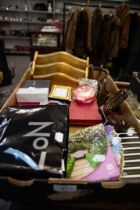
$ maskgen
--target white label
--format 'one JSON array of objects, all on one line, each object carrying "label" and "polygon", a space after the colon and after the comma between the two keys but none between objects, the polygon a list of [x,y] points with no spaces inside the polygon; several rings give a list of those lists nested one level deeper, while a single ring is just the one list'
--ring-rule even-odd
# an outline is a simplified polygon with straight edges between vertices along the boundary
[{"label": "white label", "polygon": [[111,171],[115,168],[114,167],[112,163],[108,164],[106,166],[107,171]]},{"label": "white label", "polygon": [[64,137],[63,133],[59,132],[56,132],[55,135],[55,139],[57,142],[62,143],[63,141],[63,135]]},{"label": "white label", "polygon": [[66,97],[67,95],[68,89],[64,88],[55,88],[55,91],[54,89],[53,95],[62,97]]},{"label": "white label", "polygon": [[61,161],[61,168],[64,173],[65,170],[65,163],[63,158]]},{"label": "white label", "polygon": [[127,135],[129,136],[133,136],[135,132],[136,131],[132,128],[129,128],[127,131]]},{"label": "white label", "polygon": [[19,102],[41,102],[47,100],[48,100],[48,96],[49,90],[48,88],[38,88],[30,87],[28,88],[19,88],[19,89],[16,94],[17,100]]},{"label": "white label", "polygon": [[119,137],[113,137],[112,142],[113,145],[116,145],[120,143],[121,142],[121,138]]},{"label": "white label", "polygon": [[53,184],[53,190],[57,192],[75,192],[77,189],[77,185],[59,185],[55,184],[54,186]]},{"label": "white label", "polygon": [[40,170],[44,170],[45,161],[47,152],[43,151],[42,151],[40,156],[39,165]]},{"label": "white label", "polygon": [[26,88],[19,88],[18,92],[16,93],[19,94],[28,94],[26,95],[33,94],[48,94],[49,90],[48,88],[41,88],[30,87]]},{"label": "white label", "polygon": [[93,161],[98,162],[103,162],[105,159],[105,155],[94,155],[93,160]]}]

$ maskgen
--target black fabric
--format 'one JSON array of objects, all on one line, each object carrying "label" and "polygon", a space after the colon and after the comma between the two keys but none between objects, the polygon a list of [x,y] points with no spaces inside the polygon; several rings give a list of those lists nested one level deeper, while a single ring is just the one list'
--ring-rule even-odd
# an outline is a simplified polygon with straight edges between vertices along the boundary
[{"label": "black fabric", "polygon": [[92,54],[93,52],[92,58],[93,56],[93,64],[96,66],[100,66],[102,62],[101,62],[102,46],[102,10],[100,8],[96,8],[93,15],[92,26],[92,46],[93,50]]},{"label": "black fabric", "polygon": [[[137,31],[138,31],[137,27],[138,17],[137,13],[133,13],[135,14],[131,14],[130,25],[129,32],[128,45],[127,49],[120,48],[118,53],[118,57],[113,59],[112,61],[112,65],[111,69],[109,69],[111,74],[114,79],[118,77],[120,77],[117,79],[122,80],[129,81],[131,77],[131,74],[134,68],[134,65],[137,63],[134,63],[134,59],[136,58],[136,55],[138,55],[138,53],[132,53],[136,51],[137,51],[137,47],[139,44],[137,41],[134,46],[135,37],[137,37],[138,40]],[[138,61],[137,64],[139,63]],[[133,52],[132,50],[133,48]],[[135,58],[133,57],[135,56]]]},{"label": "black fabric", "polygon": [[12,74],[8,67],[8,65],[6,57],[4,48],[4,44],[3,40],[0,40],[0,71],[4,72],[3,73],[3,80],[1,85],[3,85],[1,86],[10,85],[12,80]]},{"label": "black fabric", "polygon": [[[134,38],[131,41],[130,46],[128,60],[125,70],[128,74],[132,74],[133,71],[139,71],[140,73],[140,19],[137,14],[134,14],[133,20],[131,28],[131,33],[133,32],[132,38]],[[134,25],[135,27],[133,30]]]},{"label": "black fabric", "polygon": [[109,51],[110,35],[110,29],[111,21],[110,16],[109,14],[105,14],[103,18],[102,29],[101,39],[102,45],[102,51],[101,49],[102,55],[102,64],[104,64],[104,66],[107,62],[109,58]]},{"label": "black fabric", "polygon": [[[38,178],[59,177],[64,176],[61,166],[62,164],[62,160],[66,158],[65,154],[67,149],[68,125],[68,109],[67,105],[48,105],[44,106],[32,106],[22,107],[14,106],[6,108],[4,112],[1,113],[0,118],[0,176],[10,176],[18,178],[26,179],[31,178]],[[45,157],[42,163],[42,154],[45,153]],[[12,149],[12,153],[6,152]],[[41,167],[39,167],[39,163],[41,163]]]},{"label": "black fabric", "polygon": [[74,55],[75,55],[82,58],[86,57],[87,53],[87,40],[88,24],[88,16],[86,11],[79,11],[78,13],[76,27],[75,40],[75,44]]}]

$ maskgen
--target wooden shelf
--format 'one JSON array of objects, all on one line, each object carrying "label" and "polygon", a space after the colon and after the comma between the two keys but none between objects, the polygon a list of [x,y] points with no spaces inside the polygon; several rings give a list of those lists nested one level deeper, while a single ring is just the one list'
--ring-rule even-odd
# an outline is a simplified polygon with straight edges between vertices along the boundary
[{"label": "wooden shelf", "polygon": [[46,11],[32,10],[8,10],[0,9],[0,12],[3,13],[22,13],[37,14],[58,14],[63,15],[63,11],[51,11],[53,12]]},{"label": "wooden shelf", "polygon": [[[31,47],[31,38],[33,42],[35,37],[31,37],[30,34],[31,31],[38,31],[39,35],[41,33],[43,33],[39,31],[45,26],[54,26],[55,24],[55,20],[59,19],[61,25],[64,12],[63,11],[63,1],[56,2],[56,0],[52,0],[52,11],[48,11],[47,7],[48,5],[46,1],[47,0],[42,0],[41,4],[43,1],[46,6],[46,10],[34,10],[36,2],[33,0],[28,0],[30,1],[25,0],[21,1],[19,0],[15,0],[13,3],[2,0],[1,1],[0,5],[1,3],[0,11],[1,15],[0,19],[1,29],[1,33],[0,37],[5,43],[6,48],[8,48],[8,50],[6,50],[6,54],[10,54],[8,55],[15,54],[28,54],[32,52],[29,52],[24,51],[9,50],[15,48],[13,47],[20,44],[22,46],[24,41],[25,43]],[[52,30],[51,32],[49,31],[45,31],[45,33],[55,35],[59,37],[59,41],[61,39],[62,31],[61,32]],[[48,46],[47,49],[49,51],[55,50],[56,48]],[[7,35],[3,35],[6,30],[10,31],[8,36],[6,32],[5,34]],[[43,45],[39,47],[44,51]],[[26,31],[26,33],[25,34],[22,32]]]},{"label": "wooden shelf", "polygon": [[9,50],[5,50],[5,54],[8,55],[30,55],[30,51],[23,51]]},{"label": "wooden shelf", "polygon": [[54,22],[50,23],[38,21],[12,21],[8,20],[10,21],[6,20],[0,20],[0,22],[7,23],[11,23],[24,24],[33,24],[46,25],[52,25],[53,23]]},{"label": "wooden shelf", "polygon": [[25,36],[27,37],[21,36],[23,37],[17,36],[13,36],[9,35],[3,36],[5,35],[0,35],[0,38],[3,39],[16,39],[25,40],[29,40],[31,38],[29,37]]}]

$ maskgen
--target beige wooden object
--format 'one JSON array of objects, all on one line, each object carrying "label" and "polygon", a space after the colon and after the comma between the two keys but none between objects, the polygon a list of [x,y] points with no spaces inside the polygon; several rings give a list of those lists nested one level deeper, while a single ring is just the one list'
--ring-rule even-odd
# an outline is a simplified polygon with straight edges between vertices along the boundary
[{"label": "beige wooden object", "polygon": [[38,80],[36,79],[40,80],[44,79],[45,80],[51,80],[51,88],[54,85],[70,86],[73,88],[76,88],[78,86],[79,82],[79,80],[64,73],[58,72],[53,73],[40,75],[34,75],[33,79]]},{"label": "beige wooden object", "polygon": [[[45,78],[45,75],[55,73],[56,76],[57,74],[57,72],[62,73],[71,77],[74,79],[78,79],[84,77],[84,78],[88,78],[89,64],[89,58],[85,59],[81,59],[66,52],[62,51],[57,52],[48,54],[40,54],[36,51],[34,55],[32,66],[30,72],[31,78],[35,79],[36,78],[37,80],[38,76],[36,75],[42,75],[44,74],[43,79]],[[42,76],[41,77],[39,76],[39,78],[40,80]],[[63,79],[64,78],[61,78],[61,82]]]},{"label": "beige wooden object", "polygon": [[36,65],[45,64],[47,64],[55,62],[64,62],[69,64],[77,68],[85,70],[85,68],[89,65],[89,61],[87,57],[87,59],[82,59],[75,56],[67,52],[63,51],[58,51],[60,52],[56,52],[47,54],[39,54],[38,52],[37,57],[38,58],[34,57],[36,60]]},{"label": "beige wooden object", "polygon": [[34,79],[34,76],[47,74],[56,73],[58,72],[63,73],[72,77],[75,78],[79,79],[80,78],[85,77],[85,71],[81,69],[79,69],[66,63],[62,62],[55,62],[53,63],[41,65],[36,65],[35,70],[33,77]]}]

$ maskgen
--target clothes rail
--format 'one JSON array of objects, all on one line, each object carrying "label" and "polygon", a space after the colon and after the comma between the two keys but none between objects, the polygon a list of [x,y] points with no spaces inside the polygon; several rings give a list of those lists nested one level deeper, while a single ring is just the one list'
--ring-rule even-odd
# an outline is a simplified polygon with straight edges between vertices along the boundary
[{"label": "clothes rail", "polygon": [[[118,3],[122,4],[120,3],[131,4],[139,4],[140,6],[140,4],[139,0],[133,1],[135,0],[129,1],[131,0],[123,0],[125,1],[121,0],[112,0],[114,1],[110,0],[104,0],[106,1],[102,1],[102,3]],[[95,0],[95,2],[99,2],[99,0]]]},{"label": "clothes rail", "polygon": [[[113,3],[112,4],[116,3],[121,4],[123,3],[131,5],[132,3],[132,5],[136,4],[140,5],[140,4],[139,0],[135,1],[131,0],[133,1],[126,0],[122,1],[124,0],[102,0],[104,1],[100,0],[95,0],[93,1],[97,4],[103,3],[101,4],[106,3],[111,3],[109,4]],[[77,3],[65,2],[67,5],[67,3],[70,4],[79,4]],[[84,3],[90,5],[90,0],[87,2],[89,3]],[[82,4],[81,2],[80,4]]]},{"label": "clothes rail", "polygon": [[79,7],[86,6],[95,8],[99,7],[109,9],[114,9],[115,7],[116,6],[106,5],[100,5],[100,2],[99,4],[95,3],[97,4],[90,4],[82,3],[84,4],[80,3],[81,4],[77,3],[65,2],[63,5],[63,51],[65,47],[64,44],[65,30],[65,23],[66,11],[66,7],[69,6],[75,6]]},{"label": "clothes rail", "polygon": [[[63,7],[63,50],[65,50],[65,45],[64,41],[65,33],[65,27],[66,7],[69,6],[74,6],[79,7],[86,6],[96,8],[98,7],[106,9],[115,9],[116,4],[117,4],[121,3],[120,4],[124,3],[129,5],[134,4],[139,4],[139,7],[133,7],[135,6],[131,7],[130,5],[131,10],[138,11],[140,11],[140,3],[139,3],[135,1],[131,2],[125,1],[119,1],[115,0],[117,1],[102,1],[104,2],[100,1],[98,3],[96,2],[95,4],[83,3],[78,3],[68,2],[64,2]],[[110,5],[105,5],[107,4],[112,4]]]}]

